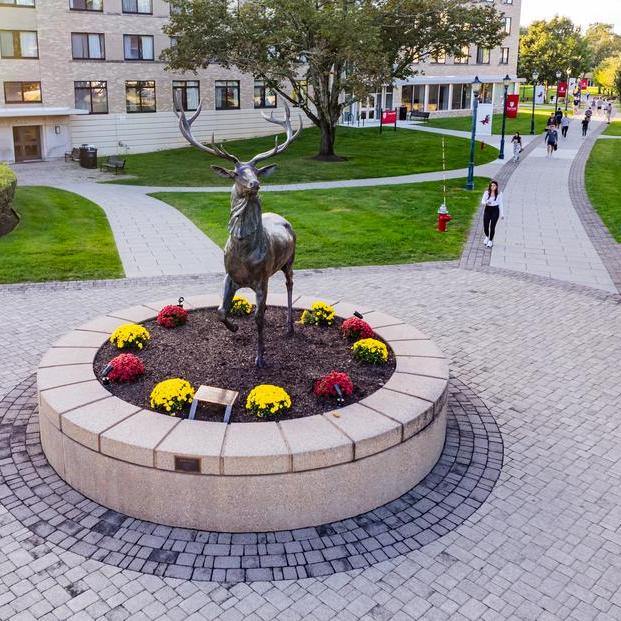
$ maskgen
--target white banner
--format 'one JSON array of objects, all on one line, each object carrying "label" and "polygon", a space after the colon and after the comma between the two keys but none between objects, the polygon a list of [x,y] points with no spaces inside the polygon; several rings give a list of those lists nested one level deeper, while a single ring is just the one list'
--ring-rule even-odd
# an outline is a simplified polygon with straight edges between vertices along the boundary
[{"label": "white banner", "polygon": [[477,111],[477,121],[476,136],[492,136],[493,112],[493,104],[489,104],[479,104]]},{"label": "white banner", "polygon": [[536,105],[544,104],[545,102],[545,87],[542,85],[537,85],[535,88],[535,101]]}]

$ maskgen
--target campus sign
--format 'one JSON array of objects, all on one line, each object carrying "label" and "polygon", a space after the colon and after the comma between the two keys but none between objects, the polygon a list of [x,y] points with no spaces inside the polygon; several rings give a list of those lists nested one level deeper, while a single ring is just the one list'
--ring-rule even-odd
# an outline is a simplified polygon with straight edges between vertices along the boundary
[{"label": "campus sign", "polygon": [[519,105],[519,94],[512,94],[507,96],[506,107],[506,114],[507,118],[516,118],[518,113]]}]

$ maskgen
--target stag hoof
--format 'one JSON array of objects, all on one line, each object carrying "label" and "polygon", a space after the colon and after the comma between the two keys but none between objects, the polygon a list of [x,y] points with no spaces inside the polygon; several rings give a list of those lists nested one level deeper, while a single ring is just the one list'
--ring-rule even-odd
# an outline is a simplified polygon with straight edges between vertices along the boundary
[{"label": "stag hoof", "polygon": [[294,335],[294,328],[292,327],[287,328],[286,337],[293,337]]},{"label": "stag hoof", "polygon": [[228,330],[234,333],[238,331],[239,328],[238,325],[233,323],[226,319],[221,321],[223,322],[223,323]]}]

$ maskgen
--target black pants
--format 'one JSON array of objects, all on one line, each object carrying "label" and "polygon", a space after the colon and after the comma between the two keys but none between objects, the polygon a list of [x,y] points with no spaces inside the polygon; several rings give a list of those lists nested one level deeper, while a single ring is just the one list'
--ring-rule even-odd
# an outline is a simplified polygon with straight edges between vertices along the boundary
[{"label": "black pants", "polygon": [[485,234],[490,240],[494,239],[496,225],[500,215],[498,206],[487,206],[486,204],[484,212],[484,230]]},{"label": "black pants", "polygon": [[587,136],[588,124],[582,124],[582,136]]},{"label": "black pants", "polygon": [[567,136],[568,130],[568,126],[564,126],[563,128],[562,126],[562,136],[566,138]]}]

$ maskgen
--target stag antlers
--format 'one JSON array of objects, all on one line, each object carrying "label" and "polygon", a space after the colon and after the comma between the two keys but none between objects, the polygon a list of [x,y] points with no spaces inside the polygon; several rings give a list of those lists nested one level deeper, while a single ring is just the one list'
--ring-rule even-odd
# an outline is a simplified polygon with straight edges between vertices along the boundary
[{"label": "stag antlers", "polygon": [[[180,94],[176,92],[173,109],[179,120],[179,126],[181,133],[189,143],[203,151],[220,158],[240,164],[240,159],[225,150],[222,144],[216,146],[213,132],[211,143],[208,145],[201,142],[192,135],[191,127],[202,111],[202,101],[195,112],[188,119],[183,110]],[[276,135],[274,148],[258,154],[246,163],[254,165],[261,161],[283,152],[293,140],[297,138],[303,126],[302,117],[299,117],[300,123],[298,130],[294,133],[291,122],[291,115],[289,106],[285,103],[285,118],[281,120],[276,119],[273,112],[268,116],[262,113],[263,118],[269,122],[276,124],[284,128],[286,133],[286,140],[280,146]]]}]

